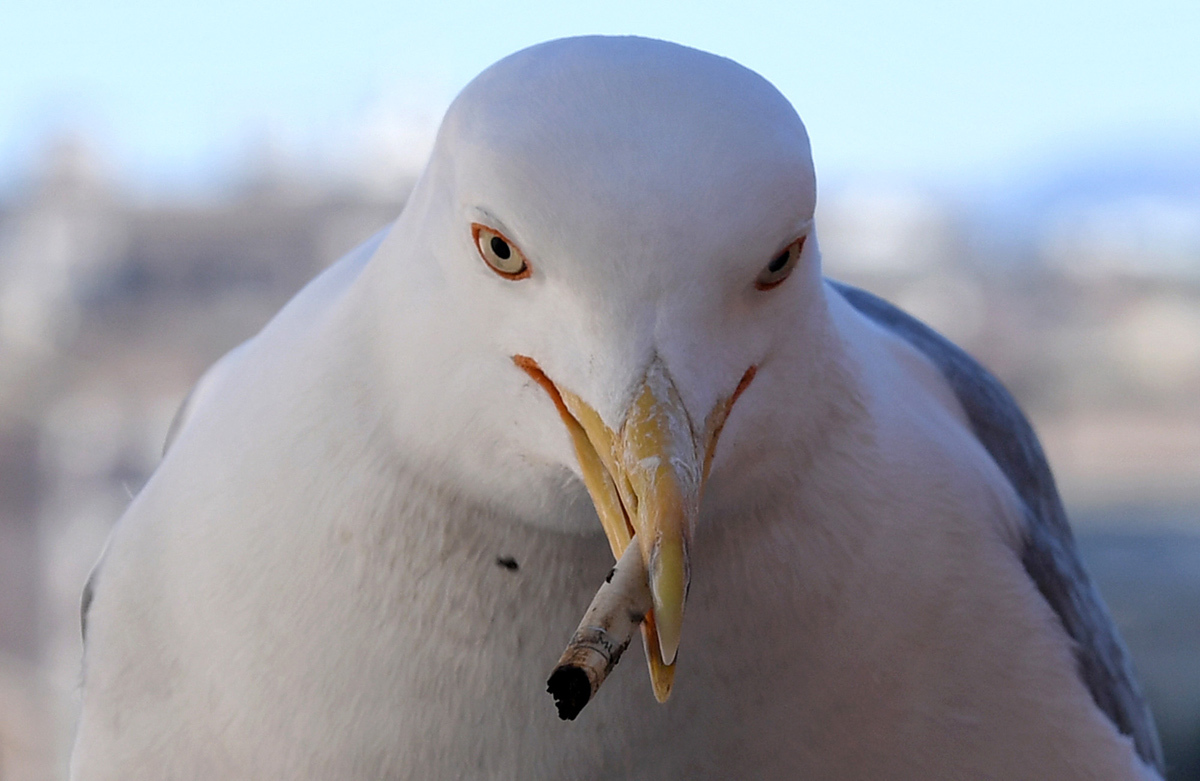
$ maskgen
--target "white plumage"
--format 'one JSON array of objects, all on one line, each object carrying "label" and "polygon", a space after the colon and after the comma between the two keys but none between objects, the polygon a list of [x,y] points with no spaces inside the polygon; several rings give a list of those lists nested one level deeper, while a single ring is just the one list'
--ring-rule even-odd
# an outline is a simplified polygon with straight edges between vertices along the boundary
[{"label": "white plumage", "polygon": [[[670,44],[634,38],[581,38],[543,44],[500,61],[468,86],[447,113],[429,165],[398,222],[310,283],[261,333],[221,361],[194,392],[163,462],[118,525],[85,597],[86,647],[83,711],[72,766],[73,779],[553,778],[1154,779],[1158,743],[1116,636],[1077,561],[1040,450],[1007,396],[962,354],[875,298],[823,281],[813,220],[815,185],[806,132],[788,102],[760,77],[727,60]],[[623,431],[644,391],[674,411],[661,451],[680,481],[678,520],[645,519],[659,460],[639,460],[619,486],[628,524],[667,523],[649,556],[660,621],[646,648],[671,659],[670,616],[687,602],[671,699],[659,706],[645,675],[627,660],[575,722],[558,721],[544,679],[614,558],[581,478],[581,435],[515,356],[532,360],[580,422],[589,410],[609,433]],[[494,274],[484,258],[507,267],[527,261],[524,279]],[[707,483],[700,476],[706,443],[714,448]],[[662,563],[682,550],[682,571]],[[730,413],[709,432],[716,410]]]}]

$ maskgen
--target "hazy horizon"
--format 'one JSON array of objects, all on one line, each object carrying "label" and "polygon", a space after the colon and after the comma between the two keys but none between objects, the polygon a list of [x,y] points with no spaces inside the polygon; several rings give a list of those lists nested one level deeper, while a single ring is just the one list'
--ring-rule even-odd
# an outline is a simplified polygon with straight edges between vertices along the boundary
[{"label": "hazy horizon", "polygon": [[665,38],[729,57],[760,72],[791,100],[809,127],[819,173],[829,180],[870,176],[965,192],[994,189],[1074,155],[1099,157],[1166,148],[1200,161],[1200,5],[1184,0],[1043,3],[1025,0],[991,8],[922,0],[899,7],[881,2],[851,2],[801,8],[776,0],[690,4],[686,11],[623,0],[599,8],[528,1],[499,11],[479,3],[385,5],[374,0],[352,0],[336,8],[268,1],[249,7],[226,0],[193,6],[51,0],[10,8],[0,36],[0,190],[27,173],[46,137],[81,132],[102,149],[123,182],[154,192],[212,189],[262,147],[303,167],[337,170],[364,145],[388,146],[401,157],[429,139],[446,105],[469,79],[498,58],[539,41],[582,33],[637,34]]}]

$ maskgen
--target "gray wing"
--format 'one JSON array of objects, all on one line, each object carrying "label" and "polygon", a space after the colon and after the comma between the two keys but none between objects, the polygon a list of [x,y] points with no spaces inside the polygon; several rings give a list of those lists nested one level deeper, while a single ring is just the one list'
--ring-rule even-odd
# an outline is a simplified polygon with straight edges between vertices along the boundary
[{"label": "gray wing", "polygon": [[927,326],[886,301],[860,289],[834,282],[833,286],[860,313],[904,339],[930,359],[943,373],[964,409],[975,434],[1009,480],[1023,502],[1027,520],[1022,558],[1023,566],[1074,641],[1079,675],[1088,687],[1095,702],[1123,734],[1132,738],[1138,753],[1145,762],[1165,774],[1163,757],[1154,721],[1133,674],[1130,658],[1098,593],[1082,565],[1064,509],[1047,462],[1034,431],[1008,391],[972,357]]}]

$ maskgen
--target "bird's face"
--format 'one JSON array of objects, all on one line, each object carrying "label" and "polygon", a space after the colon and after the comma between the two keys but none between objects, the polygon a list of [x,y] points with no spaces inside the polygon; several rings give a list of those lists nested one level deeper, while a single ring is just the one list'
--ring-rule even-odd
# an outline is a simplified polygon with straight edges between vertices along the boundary
[{"label": "bird's face", "polygon": [[754,440],[772,427],[769,394],[787,384],[777,361],[804,328],[807,304],[820,298],[818,251],[812,229],[815,187],[806,133],[788,102],[760,77],[724,59],[661,42],[632,39],[578,39],[539,46],[500,62],[467,87],[446,116],[431,164],[406,211],[438,265],[475,351],[463,359],[476,361],[488,387],[470,390],[477,421],[486,420],[512,479],[542,467],[567,467],[583,480],[616,557],[636,534],[648,569],[654,608],[649,624],[652,677],[660,700],[668,694],[690,578],[689,549],[699,519],[707,482],[732,452],[753,463]]}]

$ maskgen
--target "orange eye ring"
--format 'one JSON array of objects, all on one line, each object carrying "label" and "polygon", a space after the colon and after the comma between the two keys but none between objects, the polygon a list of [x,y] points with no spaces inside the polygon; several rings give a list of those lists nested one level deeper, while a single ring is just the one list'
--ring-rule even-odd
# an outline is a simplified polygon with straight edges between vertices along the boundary
[{"label": "orange eye ring", "polygon": [[492,271],[509,280],[518,280],[531,276],[531,269],[523,253],[514,243],[496,229],[477,223],[472,223],[471,229],[474,242],[481,257]]},{"label": "orange eye ring", "polygon": [[758,276],[755,282],[755,288],[761,291],[773,289],[786,280],[797,264],[807,236],[806,235],[798,238],[771,260]]}]

